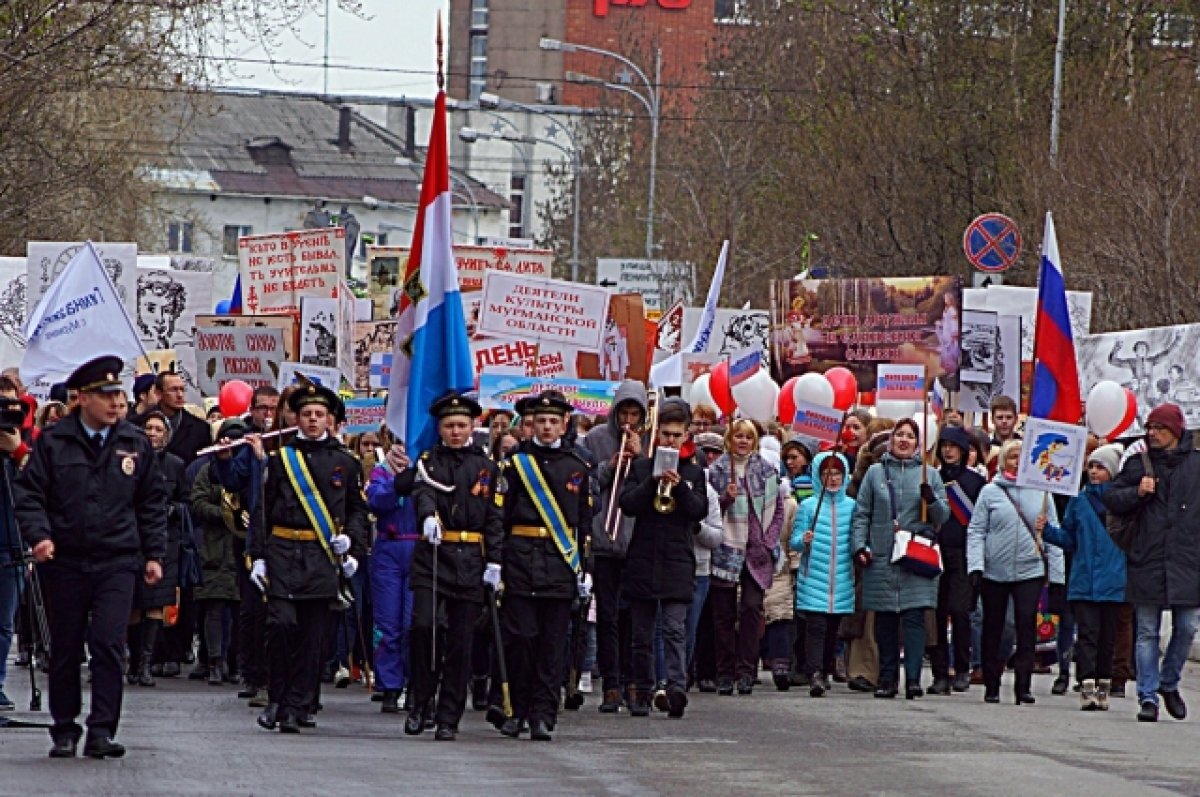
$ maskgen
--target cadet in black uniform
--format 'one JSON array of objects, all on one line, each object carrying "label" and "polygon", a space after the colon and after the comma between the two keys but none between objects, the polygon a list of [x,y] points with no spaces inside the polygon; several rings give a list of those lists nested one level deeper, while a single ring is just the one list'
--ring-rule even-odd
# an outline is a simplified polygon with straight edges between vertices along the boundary
[{"label": "cadet in black uniform", "polygon": [[572,407],[558,391],[548,391],[522,400],[516,408],[520,416],[533,418],[533,436],[505,461],[502,477],[504,489],[504,602],[501,620],[514,714],[500,729],[503,734],[516,738],[527,721],[534,740],[549,741],[556,719],[572,602],[590,591],[590,579],[582,569],[585,536],[591,527],[592,515],[589,466],[564,435]]},{"label": "cadet in black uniform", "polygon": [[16,515],[23,537],[41,566],[52,639],[49,686],[54,758],[74,757],[81,729],[75,720],[81,709],[80,662],[86,637],[91,657],[91,705],[84,754],[94,758],[121,757],[126,749],[112,740],[117,730],[123,692],[123,646],[137,577],[152,586],[161,579],[167,539],[166,485],[159,472],[153,447],[144,433],[122,418],[120,373],[124,363],[117,357],[99,357],[79,367],[66,381],[67,388],[79,391],[80,404],[65,419],[44,430],[15,486]]},{"label": "cadet in black uniform", "polygon": [[[257,722],[263,727],[296,734],[315,704],[319,681],[323,636],[327,627],[331,602],[338,601],[340,580],[352,576],[365,550],[369,527],[368,511],[363,493],[361,465],[343,445],[328,432],[333,420],[341,411],[341,401],[332,390],[310,384],[293,391],[288,400],[289,408],[297,414],[298,434],[267,462],[265,491],[247,538],[247,552],[253,561],[250,578],[268,597],[266,637],[269,666],[269,704]],[[325,533],[320,530],[326,511],[332,527]],[[293,462],[291,475],[286,467]]]},{"label": "cadet in black uniform", "polygon": [[[439,442],[419,458],[413,494],[417,519],[425,543],[419,543],[413,556],[411,581],[413,594],[411,638],[411,671],[412,709],[405,723],[405,734],[421,734],[431,700],[437,694],[435,740],[454,741],[464,708],[471,674],[471,645],[473,628],[483,609],[485,582],[495,588],[499,582],[503,533],[496,489],[498,470],[481,447],[471,443],[473,420],[483,412],[475,401],[450,393],[431,404],[430,414],[438,419]],[[436,652],[433,648],[434,589],[438,596]]]}]

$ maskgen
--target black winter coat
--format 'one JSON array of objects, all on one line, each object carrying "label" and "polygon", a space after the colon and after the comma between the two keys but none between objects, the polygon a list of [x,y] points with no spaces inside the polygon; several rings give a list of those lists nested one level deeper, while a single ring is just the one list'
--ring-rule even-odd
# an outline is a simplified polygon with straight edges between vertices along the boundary
[{"label": "black winter coat", "polygon": [[653,475],[653,459],[640,457],[633,463],[620,496],[620,510],[635,519],[631,540],[627,551],[622,596],[633,599],[689,602],[693,599],[695,570],[695,536],[708,513],[708,502],[705,473],[692,458],[681,460],[678,469],[682,481],[670,490],[676,506],[670,514],[661,514],[652,507],[660,482]]},{"label": "black winter coat", "polygon": [[[572,600],[578,595],[577,577],[553,539],[516,536],[511,533],[514,525],[541,527],[545,525],[510,456],[504,463],[502,474],[506,488],[504,496],[504,561],[502,574],[506,593],[520,596]],[[529,441],[520,444],[519,452],[533,457],[572,534],[582,563],[586,551],[585,544],[592,527],[591,468],[573,445],[564,440],[560,448],[546,448]]]},{"label": "black winter coat", "polygon": [[184,480],[184,464],[180,459],[164,450],[155,452],[158,468],[165,486],[167,507],[166,540],[166,552],[162,562],[163,578],[154,586],[147,585],[144,580],[138,579],[134,606],[143,610],[174,605],[176,601],[175,592],[179,582],[179,564],[182,541],[182,513],[187,511],[189,497]]},{"label": "black winter coat", "polygon": [[15,485],[16,513],[23,538],[30,547],[50,538],[55,544],[55,563],[82,570],[97,570],[128,566],[140,568],[147,559],[162,562],[166,555],[166,485],[161,476],[151,443],[141,430],[122,420],[110,428],[105,445],[96,453],[90,445],[77,410],[42,433]]},{"label": "black winter coat", "polygon": [[[173,425],[166,451],[180,458],[186,466],[196,458],[196,452],[212,444],[212,433],[208,423],[189,412],[181,409],[177,427]],[[141,427],[147,413],[156,410],[163,411],[156,406],[131,421],[136,425]]]},{"label": "black winter coat", "polygon": [[[340,564],[334,564],[319,540],[299,541],[272,536],[273,526],[295,529],[312,529],[312,525],[285,472],[282,453],[269,457],[261,511],[252,512],[247,552],[253,558],[266,561],[269,597],[293,600],[332,600],[337,596],[341,573]],[[362,485],[361,465],[338,440],[328,435],[324,440],[315,441],[297,438],[287,445],[300,451],[335,526],[351,539],[350,555],[354,556],[361,567],[366,565],[366,551],[370,522]]]},{"label": "black winter coat", "polygon": [[[425,519],[437,515],[446,531],[470,531],[483,533],[483,545],[476,543],[443,543],[435,550],[438,561],[437,586],[439,594],[456,599],[484,602],[482,577],[484,562],[501,564],[504,539],[500,501],[496,494],[498,468],[478,445],[453,450],[439,442],[421,456],[420,462],[431,482],[419,477],[412,490],[417,518],[417,532],[422,532]],[[413,591],[431,588],[434,547],[420,540],[417,544],[412,561],[411,582]],[[432,482],[451,488],[447,493]]]},{"label": "black winter coat", "polygon": [[[973,470],[961,465],[955,466],[944,466],[938,471],[949,493],[950,483],[958,483],[972,503],[977,501],[981,490],[987,482],[983,477]],[[955,516],[953,510],[938,531],[938,542],[944,548],[966,550],[966,528]]]},{"label": "black winter coat", "polygon": [[1151,449],[1149,455],[1157,482],[1156,492],[1139,498],[1138,487],[1145,472],[1141,456],[1130,457],[1102,500],[1111,513],[1124,516],[1135,512],[1137,519],[1131,548],[1126,555],[1127,583],[1125,601],[1137,604],[1190,607],[1200,606],[1200,464],[1200,452],[1193,449],[1189,442],[1169,451]]}]

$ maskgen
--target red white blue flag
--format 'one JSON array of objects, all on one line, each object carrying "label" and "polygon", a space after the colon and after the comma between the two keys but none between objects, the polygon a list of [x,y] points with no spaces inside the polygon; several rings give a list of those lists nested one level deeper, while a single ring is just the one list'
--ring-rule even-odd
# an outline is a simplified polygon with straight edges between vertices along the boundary
[{"label": "red white blue flag", "polygon": [[1048,211],[1046,217],[1045,234],[1038,283],[1038,293],[1034,348],[1034,369],[1031,393],[1031,416],[1071,424],[1078,423],[1082,414],[1081,398],[1076,357],[1067,303],[1065,284],[1052,216]]},{"label": "red white blue flag", "polygon": [[751,378],[760,369],[762,356],[760,350],[756,348],[750,348],[742,351],[730,357],[728,374],[730,387],[739,385]]},{"label": "red white blue flag", "polygon": [[968,526],[973,514],[974,504],[961,486],[956,482],[951,482],[946,485],[946,494],[950,510],[955,519],[964,527]]}]

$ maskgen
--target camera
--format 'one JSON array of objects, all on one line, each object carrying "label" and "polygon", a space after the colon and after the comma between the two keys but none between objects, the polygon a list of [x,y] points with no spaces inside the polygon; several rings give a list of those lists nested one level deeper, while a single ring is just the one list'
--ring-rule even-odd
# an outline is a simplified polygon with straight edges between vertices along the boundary
[{"label": "camera", "polygon": [[11,432],[19,429],[23,426],[26,414],[26,406],[18,400],[0,396],[0,430]]}]

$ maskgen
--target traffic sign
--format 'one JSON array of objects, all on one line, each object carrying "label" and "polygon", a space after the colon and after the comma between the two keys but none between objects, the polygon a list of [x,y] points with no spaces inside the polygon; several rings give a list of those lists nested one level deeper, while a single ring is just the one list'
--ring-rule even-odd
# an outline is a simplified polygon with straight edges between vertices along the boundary
[{"label": "traffic sign", "polygon": [[677,301],[681,300],[690,307],[694,292],[694,267],[691,263],[660,260],[605,258],[599,258],[597,262],[596,285],[614,288],[616,293],[641,293],[648,316],[653,312],[661,314]]},{"label": "traffic sign", "polygon": [[1012,266],[1020,256],[1022,248],[1022,237],[1014,221],[1006,216],[998,213],[987,213],[978,217],[967,227],[963,237],[963,247],[966,256],[973,266],[983,272],[994,273],[1003,272]]}]

